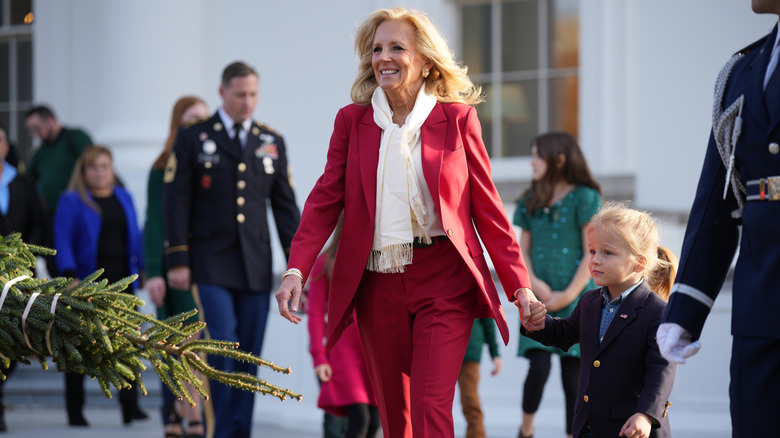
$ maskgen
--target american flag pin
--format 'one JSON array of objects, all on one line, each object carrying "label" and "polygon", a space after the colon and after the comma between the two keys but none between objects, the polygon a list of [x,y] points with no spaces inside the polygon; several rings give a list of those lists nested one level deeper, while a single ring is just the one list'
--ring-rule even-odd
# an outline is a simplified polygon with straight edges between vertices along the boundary
[{"label": "american flag pin", "polygon": [[620,314],[620,316],[619,314],[620,318],[626,319],[628,315],[626,314]]}]

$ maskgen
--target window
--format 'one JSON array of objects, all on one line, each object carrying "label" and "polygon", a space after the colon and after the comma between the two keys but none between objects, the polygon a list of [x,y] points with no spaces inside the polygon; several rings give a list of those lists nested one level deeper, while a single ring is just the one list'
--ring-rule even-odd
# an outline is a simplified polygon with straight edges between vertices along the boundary
[{"label": "window", "polygon": [[21,157],[25,159],[29,158],[31,140],[24,124],[24,114],[32,105],[33,94],[32,27],[33,18],[32,9],[32,0],[0,0],[0,121],[7,129],[9,138],[17,148]]},{"label": "window", "polygon": [[563,130],[578,136],[578,88],[579,12],[577,0],[462,0],[461,5],[461,18],[462,58],[473,81],[483,87],[487,100],[478,106],[478,113],[483,129],[483,137],[490,156],[495,158],[525,156],[530,154],[530,140],[540,133],[552,130]]}]

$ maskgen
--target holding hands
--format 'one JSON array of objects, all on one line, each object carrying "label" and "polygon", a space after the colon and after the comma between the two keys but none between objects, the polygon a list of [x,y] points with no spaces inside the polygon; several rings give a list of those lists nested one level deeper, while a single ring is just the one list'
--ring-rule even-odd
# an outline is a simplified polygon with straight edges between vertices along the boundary
[{"label": "holding hands", "polygon": [[537,299],[531,289],[526,288],[522,288],[515,291],[514,304],[519,308],[521,316],[521,324],[529,331],[537,331],[543,329],[545,325],[545,316],[547,312],[545,305]]}]

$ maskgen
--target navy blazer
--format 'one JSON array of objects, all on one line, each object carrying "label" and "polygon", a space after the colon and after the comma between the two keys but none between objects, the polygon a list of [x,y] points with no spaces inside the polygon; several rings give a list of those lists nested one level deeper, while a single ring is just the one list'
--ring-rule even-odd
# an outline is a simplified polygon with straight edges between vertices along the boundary
[{"label": "navy blazer", "polygon": [[588,423],[595,437],[617,437],[624,423],[635,413],[642,412],[655,419],[650,437],[671,437],[666,405],[672,389],[676,367],[661,356],[655,337],[666,303],[643,282],[622,302],[601,343],[598,339],[603,298],[599,289],[590,290],[583,295],[571,315],[564,319],[546,316],[544,329],[537,332],[528,332],[522,327],[523,334],[544,344],[567,350],[573,345],[579,342],[581,346],[581,363],[578,396],[573,423],[573,436],[578,437]]},{"label": "navy blazer", "polygon": [[[76,191],[70,191],[61,195],[55,214],[54,231],[54,243],[56,251],[56,261],[60,272],[71,270],[76,272],[78,278],[82,279],[98,270],[97,253],[102,221],[100,214],[85,203]],[[137,222],[136,214],[131,196],[126,190],[120,187],[114,187],[114,194],[125,212],[127,227],[129,274],[138,274],[143,270],[143,256],[141,236]],[[135,280],[131,286],[134,290],[140,287],[140,280]]]},{"label": "navy blazer", "polygon": [[[780,296],[777,292],[778,268],[780,264],[780,201],[747,201],[742,214],[742,230],[740,242],[739,221],[732,217],[732,212],[739,207],[730,187],[727,198],[723,199],[726,171],[711,132],[702,172],[684,238],[676,284],[670,297],[665,321],[676,323],[688,330],[695,340],[699,338],[705,321],[722,286],[733,260],[739,242],[740,247],[733,280],[732,335],[736,336],[759,337],[780,339],[780,320],[776,314],[780,304]],[[727,108],[740,98],[744,97],[741,132],[735,148],[735,172],[743,183],[756,179],[780,175],[780,149],[772,147],[772,143],[780,143],[780,96],[775,96],[773,108],[767,108],[764,101],[763,82],[777,32],[776,25],[770,34],[738,53],[740,57],[730,74],[721,106]]]}]

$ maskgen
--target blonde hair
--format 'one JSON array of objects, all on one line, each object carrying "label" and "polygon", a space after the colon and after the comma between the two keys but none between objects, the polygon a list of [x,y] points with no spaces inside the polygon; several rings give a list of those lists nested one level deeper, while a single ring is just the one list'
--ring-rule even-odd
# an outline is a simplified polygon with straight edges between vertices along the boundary
[{"label": "blonde hair", "polygon": [[[86,183],[85,176],[86,167],[94,162],[99,156],[104,155],[108,156],[113,170],[113,160],[111,151],[108,147],[96,145],[90,145],[84,149],[74,166],[73,172],[68,186],[68,190],[77,192],[84,203],[94,210],[100,213],[100,207],[92,200],[88,194],[90,190]],[[116,185],[116,174],[114,170],[114,180],[113,184]]]},{"label": "blonde hair", "polygon": [[654,221],[649,213],[629,208],[625,204],[616,202],[607,202],[591,220],[589,224],[588,230],[597,229],[615,234],[626,244],[634,258],[638,261],[640,257],[645,257],[647,262],[643,277],[647,281],[648,287],[667,301],[677,272],[677,259],[671,251],[664,247],[659,245],[659,233]]},{"label": "blonde hair", "polygon": [[429,93],[433,94],[439,102],[455,102],[475,105],[484,101],[481,87],[474,84],[468,76],[466,67],[462,66],[455,61],[454,56],[440,32],[425,14],[416,10],[396,7],[388,9],[381,9],[374,12],[360,25],[355,40],[355,51],[359,59],[358,73],[351,90],[351,98],[355,103],[368,104],[378,84],[372,66],[374,36],[380,24],[388,20],[401,20],[411,25],[415,31],[418,52],[433,63],[428,77],[424,79],[424,85]]}]

